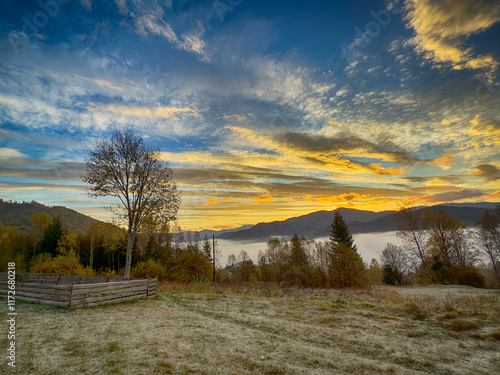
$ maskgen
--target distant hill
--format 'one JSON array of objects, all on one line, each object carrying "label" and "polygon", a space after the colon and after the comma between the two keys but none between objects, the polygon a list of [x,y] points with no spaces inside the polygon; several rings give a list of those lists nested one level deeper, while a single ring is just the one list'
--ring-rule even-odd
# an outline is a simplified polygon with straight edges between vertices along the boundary
[{"label": "distant hill", "polygon": [[30,202],[24,202],[20,203],[14,202],[8,202],[0,199],[0,222],[7,226],[17,226],[23,229],[27,228],[29,224],[29,218],[35,213],[39,212],[48,214],[52,218],[59,217],[64,228],[70,230],[79,230],[86,231],[91,222],[97,222],[97,220],[68,208],[60,206],[53,206],[51,207],[43,205],[34,201]]},{"label": "distant hill", "polygon": [[[217,238],[235,240],[266,240],[271,236],[292,236],[295,234],[308,237],[321,237],[328,236],[330,232],[330,227],[335,211],[319,211],[309,214],[292,218],[282,221],[277,221],[266,223],[260,223],[248,229],[235,231],[230,233],[226,233],[216,236]],[[397,230],[397,224],[393,218],[395,211],[391,211],[375,212],[344,208],[340,208],[339,211],[353,234],[359,233],[386,232]],[[433,211],[440,209],[449,215],[461,220],[469,226],[473,226],[476,221],[481,219],[484,208],[493,209],[498,203],[484,203],[472,204],[468,204],[438,205],[430,207],[421,207],[418,209],[422,211],[429,208]]]}]

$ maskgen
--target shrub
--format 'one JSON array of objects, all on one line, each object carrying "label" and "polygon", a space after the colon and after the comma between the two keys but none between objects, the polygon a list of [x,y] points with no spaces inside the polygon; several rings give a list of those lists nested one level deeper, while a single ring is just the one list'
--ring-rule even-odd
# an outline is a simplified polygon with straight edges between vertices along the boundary
[{"label": "shrub", "polygon": [[131,270],[131,277],[136,278],[153,278],[157,277],[160,281],[166,278],[166,270],[165,266],[158,262],[152,259],[147,259],[149,260],[138,262]]},{"label": "shrub", "polygon": [[77,257],[73,256],[61,255],[53,258],[46,254],[42,254],[36,259],[31,267],[30,272],[39,273],[37,272],[48,273],[54,273],[60,275],[92,275],[92,270],[85,268],[79,261]]},{"label": "shrub", "polygon": [[420,305],[416,303],[412,302],[410,303],[409,303],[405,306],[405,310],[408,314],[412,315],[414,319],[419,320],[424,320],[428,317],[428,312]]},{"label": "shrub", "polygon": [[211,264],[205,254],[194,247],[188,247],[187,249],[179,250],[174,260],[169,265],[167,278],[172,281],[191,282],[202,279],[211,280],[213,269]]},{"label": "shrub", "polygon": [[453,319],[442,324],[444,328],[455,331],[464,331],[473,330],[479,328],[479,324],[477,322],[469,320],[463,319]]},{"label": "shrub", "polygon": [[459,317],[459,314],[455,311],[447,311],[443,313],[441,317],[442,320],[448,320],[455,319]]},{"label": "shrub", "polygon": [[500,328],[496,328],[498,329],[494,329],[489,335],[492,339],[499,340],[500,342]]}]

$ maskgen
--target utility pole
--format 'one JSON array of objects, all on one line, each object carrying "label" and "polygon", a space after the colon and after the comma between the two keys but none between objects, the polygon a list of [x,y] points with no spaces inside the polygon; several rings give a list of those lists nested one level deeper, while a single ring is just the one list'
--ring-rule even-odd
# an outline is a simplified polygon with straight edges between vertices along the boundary
[{"label": "utility pole", "polygon": [[215,285],[216,281],[216,258],[215,241],[215,235],[213,235],[213,270],[213,282]]}]

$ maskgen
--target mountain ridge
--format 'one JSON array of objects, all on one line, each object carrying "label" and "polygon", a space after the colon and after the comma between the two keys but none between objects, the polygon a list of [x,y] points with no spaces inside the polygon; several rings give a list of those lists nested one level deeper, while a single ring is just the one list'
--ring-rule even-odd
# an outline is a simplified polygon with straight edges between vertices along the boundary
[{"label": "mountain ridge", "polygon": [[[266,240],[271,236],[286,236],[290,237],[296,234],[302,236],[314,238],[328,236],[330,231],[330,227],[335,211],[340,211],[352,234],[365,233],[388,232],[397,230],[397,224],[393,219],[393,214],[397,211],[385,211],[377,212],[344,208],[330,211],[318,211],[304,215],[287,219],[283,221],[276,221],[265,223],[259,223],[248,229],[234,231],[230,233],[224,233],[215,238],[231,240]],[[469,226],[473,226],[476,221],[481,219],[482,214],[485,209],[494,209],[499,203],[485,202],[480,203],[456,204],[449,205],[445,204],[418,207],[417,209],[421,211],[428,209],[435,211],[441,209],[446,213],[459,219]]]}]

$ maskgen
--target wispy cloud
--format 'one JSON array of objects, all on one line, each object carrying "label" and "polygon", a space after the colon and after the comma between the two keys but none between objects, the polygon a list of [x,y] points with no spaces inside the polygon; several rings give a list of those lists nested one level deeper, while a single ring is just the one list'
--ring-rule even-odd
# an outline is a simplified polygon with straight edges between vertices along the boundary
[{"label": "wispy cloud", "polygon": [[477,54],[472,47],[468,47],[464,42],[470,36],[487,30],[500,20],[500,2],[488,0],[478,0],[474,1],[464,0],[406,0],[407,13],[406,18],[408,24],[415,32],[416,49],[420,52],[436,66],[450,66],[454,69],[481,69],[492,80],[494,80],[499,63],[492,54]]}]

